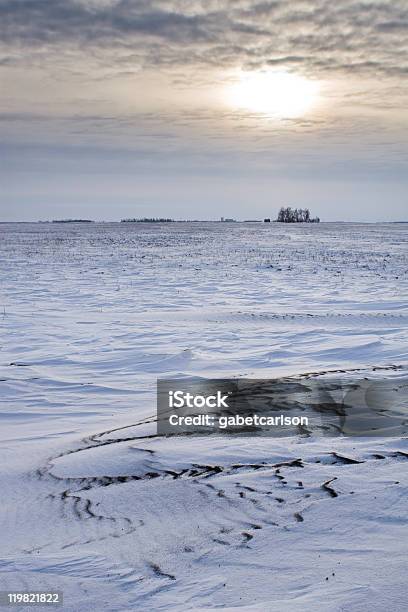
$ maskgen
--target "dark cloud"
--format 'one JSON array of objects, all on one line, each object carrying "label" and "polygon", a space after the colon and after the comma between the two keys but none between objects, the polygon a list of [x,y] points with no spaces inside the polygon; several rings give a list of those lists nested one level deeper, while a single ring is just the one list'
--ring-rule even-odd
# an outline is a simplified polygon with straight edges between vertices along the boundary
[{"label": "dark cloud", "polygon": [[99,10],[68,0],[3,0],[0,4],[0,18],[2,38],[10,42],[17,41],[35,44],[46,42],[92,41],[101,40],[118,36],[139,35],[146,35],[174,40],[206,40],[209,36],[209,29],[204,28],[205,23],[202,18],[183,14],[179,12],[173,12],[144,7],[142,3],[123,0],[111,7],[102,5]]},{"label": "dark cloud", "polygon": [[387,21],[376,24],[376,29],[381,32],[391,32],[402,33],[408,31],[408,19],[404,21],[403,20],[395,21]]}]

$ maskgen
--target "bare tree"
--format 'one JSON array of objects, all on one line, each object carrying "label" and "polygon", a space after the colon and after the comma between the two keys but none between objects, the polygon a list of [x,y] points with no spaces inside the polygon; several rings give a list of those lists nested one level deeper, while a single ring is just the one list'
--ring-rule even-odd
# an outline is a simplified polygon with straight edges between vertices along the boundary
[{"label": "bare tree", "polygon": [[308,223],[316,223],[320,222],[319,217],[311,218],[309,209],[307,208],[303,209],[299,208],[292,209],[291,207],[281,207],[278,213],[277,220],[278,222],[293,223],[303,222]]},{"label": "bare tree", "polygon": [[284,222],[285,218],[285,211],[284,207],[281,207],[278,214],[277,221],[280,222]]}]

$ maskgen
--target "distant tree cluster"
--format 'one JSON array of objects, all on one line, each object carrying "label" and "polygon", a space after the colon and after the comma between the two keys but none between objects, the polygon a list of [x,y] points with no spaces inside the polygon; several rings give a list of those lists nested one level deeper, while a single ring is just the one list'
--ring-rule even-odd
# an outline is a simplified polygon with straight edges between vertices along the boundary
[{"label": "distant tree cluster", "polygon": [[77,219],[74,218],[70,219],[56,219],[51,222],[53,223],[91,223],[94,221],[87,219]]},{"label": "distant tree cluster", "polygon": [[121,222],[140,222],[151,223],[168,222],[172,222],[175,220],[168,218],[148,218],[144,217],[146,218],[126,218],[121,220]]},{"label": "distant tree cluster", "polygon": [[277,218],[277,222],[292,223],[296,223],[300,222],[307,223],[316,223],[320,222],[320,218],[318,217],[311,218],[309,208],[302,209],[287,207],[281,207]]}]

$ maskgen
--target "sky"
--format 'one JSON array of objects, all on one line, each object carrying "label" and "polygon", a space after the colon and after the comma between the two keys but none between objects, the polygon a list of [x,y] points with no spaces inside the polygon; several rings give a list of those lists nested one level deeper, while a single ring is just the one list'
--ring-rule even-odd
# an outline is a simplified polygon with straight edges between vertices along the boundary
[{"label": "sky", "polygon": [[86,218],[115,221],[125,217],[164,216],[179,219],[216,219],[222,216],[240,219],[274,218],[281,206],[307,207],[323,220],[366,221],[408,220],[408,2],[404,0],[269,0],[0,0],[0,221]]}]

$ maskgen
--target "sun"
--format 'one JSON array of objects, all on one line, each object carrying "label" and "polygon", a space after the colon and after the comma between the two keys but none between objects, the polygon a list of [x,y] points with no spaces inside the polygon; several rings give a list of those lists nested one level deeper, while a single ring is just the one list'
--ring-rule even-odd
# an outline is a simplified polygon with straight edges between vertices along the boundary
[{"label": "sun", "polygon": [[228,94],[229,102],[232,106],[279,118],[293,118],[302,116],[312,109],[317,100],[319,87],[317,83],[302,76],[286,72],[264,71],[260,72],[241,73],[239,81],[230,87]]}]

